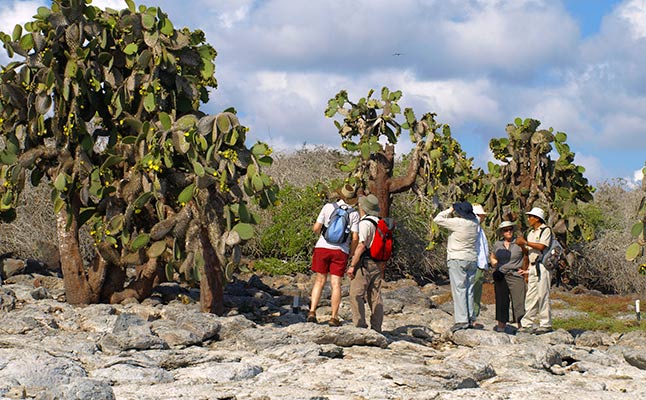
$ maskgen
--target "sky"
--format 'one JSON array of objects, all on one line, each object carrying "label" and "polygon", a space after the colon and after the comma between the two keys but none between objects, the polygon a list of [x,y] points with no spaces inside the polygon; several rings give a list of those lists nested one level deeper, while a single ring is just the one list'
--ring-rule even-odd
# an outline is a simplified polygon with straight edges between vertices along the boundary
[{"label": "sky", "polygon": [[[646,0],[224,0],[135,0],[136,4],[161,7],[177,28],[201,29],[218,52],[216,63],[217,88],[202,110],[212,114],[234,105],[245,125],[250,127],[249,142],[261,140],[282,151],[317,145],[340,149],[340,138],[332,120],[323,116],[327,101],[344,88],[355,101],[374,88],[378,93],[383,85],[404,92],[400,105],[413,108],[418,116],[435,111],[438,122],[450,124],[453,134],[476,165],[483,167],[493,158],[487,144],[492,138],[505,136],[505,126],[517,117],[539,119],[544,127],[567,133],[568,143],[575,154],[575,163],[586,168],[585,176],[595,185],[618,177],[636,183],[646,160]],[[39,6],[51,4],[46,0],[0,0],[0,30],[11,33],[15,24],[30,21]],[[93,0],[92,5],[119,9],[127,7],[124,0]],[[406,152],[411,146],[403,135],[397,151]],[[9,61],[2,51],[0,65]]]}]

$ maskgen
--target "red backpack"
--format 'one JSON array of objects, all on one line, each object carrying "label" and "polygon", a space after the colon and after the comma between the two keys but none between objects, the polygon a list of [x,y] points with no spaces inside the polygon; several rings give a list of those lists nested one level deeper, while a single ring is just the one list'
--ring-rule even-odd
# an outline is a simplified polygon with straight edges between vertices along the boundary
[{"label": "red backpack", "polygon": [[376,228],[374,237],[369,249],[370,257],[375,261],[386,261],[391,257],[393,248],[393,230],[395,227],[395,223],[393,219],[389,218],[379,218],[378,222],[377,222],[370,218],[364,218],[371,222]]}]

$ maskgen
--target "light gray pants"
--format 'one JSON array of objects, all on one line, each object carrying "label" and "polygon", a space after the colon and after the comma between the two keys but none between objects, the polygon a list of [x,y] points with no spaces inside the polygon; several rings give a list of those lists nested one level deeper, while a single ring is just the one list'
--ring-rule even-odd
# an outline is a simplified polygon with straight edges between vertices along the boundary
[{"label": "light gray pants", "polygon": [[474,285],[477,266],[477,261],[455,260],[449,259],[447,263],[454,307],[454,319],[455,323],[467,323],[475,320],[474,309]]},{"label": "light gray pants", "polygon": [[[525,314],[521,321],[522,327],[534,327],[537,318],[539,323],[539,328],[552,328],[552,323],[551,308],[549,295],[551,282],[551,273],[541,264],[537,265],[530,265],[528,272],[528,282],[525,303]],[[540,277],[537,275],[536,268],[540,267]]]}]

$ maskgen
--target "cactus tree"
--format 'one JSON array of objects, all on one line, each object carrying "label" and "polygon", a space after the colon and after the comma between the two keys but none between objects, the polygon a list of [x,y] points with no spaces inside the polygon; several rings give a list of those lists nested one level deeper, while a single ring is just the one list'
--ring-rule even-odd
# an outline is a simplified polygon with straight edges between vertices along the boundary
[{"label": "cactus tree", "polygon": [[[402,113],[398,102],[402,96],[401,90],[392,92],[384,86],[379,99],[372,98],[373,90],[355,103],[349,100],[346,91],[342,91],[329,101],[325,113],[329,118],[339,114],[344,118],[342,122],[334,121],[342,140],[342,147],[355,156],[348,162],[338,166],[341,170],[348,173],[347,182],[377,196],[382,215],[388,217],[393,194],[412,190],[422,196],[434,195],[440,186],[450,187],[449,192],[454,199],[468,197],[476,191],[479,184],[478,171],[472,168],[472,159],[466,157],[459,144],[451,135],[449,126],[435,121],[435,113],[426,113],[418,120],[412,108],[406,108],[403,112],[403,120],[396,120]],[[407,131],[414,147],[406,159],[408,165],[404,175],[394,177],[395,146],[402,131]]]},{"label": "cactus tree", "polygon": [[[117,302],[129,297],[144,299],[160,281],[181,278],[200,282],[202,310],[222,313],[222,271],[233,266],[239,255],[239,243],[251,236],[256,218],[246,205],[250,198],[264,206],[274,203],[276,189],[270,178],[261,172],[261,167],[271,162],[268,146],[260,142],[249,149],[245,144],[246,128],[240,124],[233,108],[216,115],[203,115],[198,105],[208,100],[208,87],[215,88],[214,69],[215,50],[205,42],[202,31],[176,30],[166,14],[156,7],[138,7],[128,0],[126,9],[119,11],[91,6],[87,0],[54,0],[50,8],[40,7],[32,22],[16,27],[11,35],[2,33],[0,38],[11,57],[19,58],[3,68],[0,77],[0,120],[5,147],[0,152],[0,217],[7,221],[15,217],[15,204],[27,178],[35,185],[47,181],[51,186],[67,300],[72,303]],[[97,249],[89,265],[83,264],[79,244],[79,229],[87,224]],[[125,268],[136,265],[136,278],[127,281]]]},{"label": "cactus tree", "polygon": [[[553,133],[553,130],[538,129],[540,125],[538,120],[517,118],[514,123],[506,126],[507,138],[495,138],[490,141],[490,147],[496,159],[502,161],[501,165],[490,162],[487,182],[484,187],[485,199],[485,207],[491,212],[490,223],[495,227],[501,220],[513,215],[520,215],[534,206],[544,208],[550,214],[548,223],[563,241],[591,240],[594,233],[592,227],[587,224],[578,211],[578,203],[591,201],[594,189],[583,175],[584,168],[573,163],[575,155],[566,143],[567,135],[562,132]],[[559,156],[556,160],[551,159],[553,148]]]},{"label": "cactus tree", "polygon": [[639,221],[635,223],[631,229],[631,233],[635,240],[627,247],[625,256],[627,261],[642,261],[638,268],[640,274],[646,275],[646,263],[643,257],[645,254],[644,249],[646,246],[646,165],[642,170],[642,179],[641,190],[644,192],[637,210],[637,214]]}]

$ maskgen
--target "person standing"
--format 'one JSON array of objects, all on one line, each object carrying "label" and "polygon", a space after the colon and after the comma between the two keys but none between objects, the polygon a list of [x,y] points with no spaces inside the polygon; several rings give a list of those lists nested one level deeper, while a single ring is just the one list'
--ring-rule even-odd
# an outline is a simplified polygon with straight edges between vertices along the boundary
[{"label": "person standing", "polygon": [[[320,235],[314,249],[311,269],[315,274],[315,281],[311,293],[311,299],[307,322],[317,322],[316,311],[323,289],[329,274],[331,289],[331,317],[329,321],[330,326],[341,326],[338,315],[341,299],[341,285],[351,251],[355,248],[359,238],[359,213],[351,207],[356,205],[357,199],[354,187],[345,184],[337,193],[339,200],[333,203],[327,203],[321,210],[312,228],[313,232]],[[323,229],[329,225],[331,216],[337,208],[347,208],[349,215],[350,234],[343,243],[330,243],[325,237]]]},{"label": "person standing", "polygon": [[515,230],[515,223],[511,221],[503,221],[498,227],[498,232],[503,237],[494,243],[490,257],[491,264],[494,269],[494,285],[496,304],[496,317],[497,324],[493,330],[497,332],[505,332],[509,318],[509,308],[511,299],[513,315],[513,321],[521,328],[521,320],[525,312],[525,294],[526,290],[524,276],[522,275],[526,250],[516,243]]},{"label": "person standing", "polygon": [[474,214],[476,215],[479,221],[479,231],[477,245],[478,254],[476,276],[475,274],[474,291],[474,320],[479,316],[481,304],[482,291],[486,273],[489,267],[489,246],[487,238],[482,225],[487,215],[481,204],[473,204],[472,206]]},{"label": "person standing", "polygon": [[366,219],[378,222],[380,210],[377,197],[372,194],[358,198],[360,218],[359,226],[359,236],[358,243],[354,251],[347,273],[351,280],[350,289],[350,302],[352,313],[353,323],[356,327],[367,328],[364,301],[368,303],[371,311],[370,322],[370,328],[381,333],[384,313],[381,292],[381,288],[384,276],[385,262],[376,262],[370,256],[369,248],[373,241],[376,230],[376,225]]},{"label": "person standing", "polygon": [[[525,314],[521,321],[522,328],[518,332],[523,332],[540,334],[552,331],[552,321],[550,300],[549,296],[551,281],[551,273],[545,268],[541,262],[543,251],[549,246],[551,239],[551,231],[545,224],[545,213],[541,208],[535,207],[526,213],[531,230],[527,235],[527,239],[520,237],[516,241],[519,246],[523,246],[528,251],[529,269],[523,273],[528,275],[527,290],[525,304]],[[538,319],[538,329],[534,326]]]},{"label": "person standing", "polygon": [[447,243],[447,262],[454,308],[454,319],[455,323],[451,328],[452,333],[461,329],[476,328],[482,328],[481,324],[474,324],[474,299],[473,292],[477,263],[477,245],[479,225],[470,203],[466,202],[457,202],[450,208],[440,212],[433,220],[436,224],[449,230],[450,234]]}]

